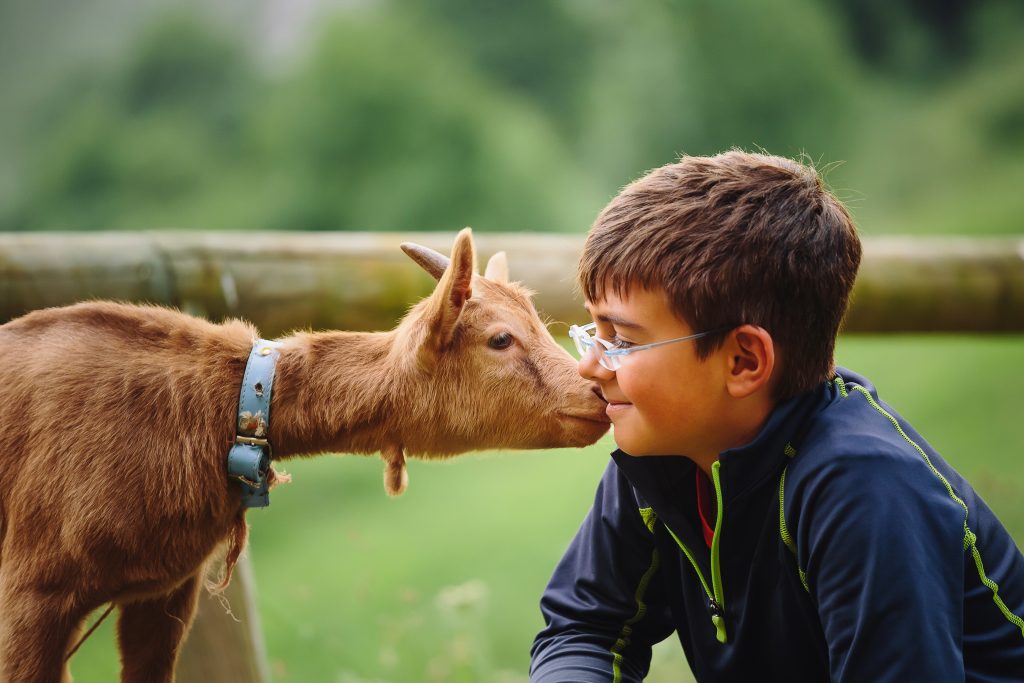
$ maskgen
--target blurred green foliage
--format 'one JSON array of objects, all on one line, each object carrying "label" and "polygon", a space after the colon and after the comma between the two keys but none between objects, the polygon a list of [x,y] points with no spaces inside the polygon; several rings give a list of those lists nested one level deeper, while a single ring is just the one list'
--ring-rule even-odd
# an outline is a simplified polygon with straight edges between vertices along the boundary
[{"label": "blurred green foliage", "polygon": [[[136,19],[118,48],[65,54],[31,107],[0,106],[0,230],[141,228],[359,230],[396,229],[583,230],[615,190],[648,168],[672,161],[678,153],[706,154],[737,146],[808,158],[827,170],[831,183],[850,205],[864,233],[1022,233],[1024,159],[1024,5],[1008,0],[891,3],[799,0],[765,4],[754,0],[622,3],[605,0],[502,2],[494,0],[438,0],[432,3],[368,2],[323,5],[285,58],[275,58],[264,43],[271,32],[244,30],[196,3]],[[24,68],[0,67],[0,85],[17,95],[32,72],[36,46],[14,39],[1,54]],[[288,4],[265,0],[248,6],[222,0],[229,17],[288,12]],[[0,19],[11,18],[0,38],[17,38],[18,4],[0,2]],[[118,0],[88,0],[98,8],[122,5]]]}]

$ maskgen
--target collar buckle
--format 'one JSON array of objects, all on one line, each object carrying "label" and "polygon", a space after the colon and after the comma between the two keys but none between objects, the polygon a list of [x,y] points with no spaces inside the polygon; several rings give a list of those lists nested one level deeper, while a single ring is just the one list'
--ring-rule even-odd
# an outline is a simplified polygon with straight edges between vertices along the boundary
[{"label": "collar buckle", "polygon": [[240,444],[243,445],[254,446],[267,449],[269,455],[272,457],[272,449],[268,439],[264,438],[246,436],[242,435],[236,435],[234,441],[236,445]]}]

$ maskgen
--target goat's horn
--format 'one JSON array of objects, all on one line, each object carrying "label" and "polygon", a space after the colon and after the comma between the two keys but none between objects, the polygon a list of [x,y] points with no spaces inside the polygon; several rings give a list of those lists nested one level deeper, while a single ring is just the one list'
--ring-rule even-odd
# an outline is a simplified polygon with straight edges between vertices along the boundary
[{"label": "goat's horn", "polygon": [[429,273],[438,281],[449,266],[450,259],[442,254],[424,246],[409,242],[405,242],[400,245],[402,250],[413,260]]}]

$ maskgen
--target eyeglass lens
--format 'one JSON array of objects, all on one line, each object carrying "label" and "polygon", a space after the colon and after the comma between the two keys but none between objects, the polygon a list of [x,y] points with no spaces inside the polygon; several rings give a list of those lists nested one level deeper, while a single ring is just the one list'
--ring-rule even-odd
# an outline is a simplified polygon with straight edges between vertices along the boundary
[{"label": "eyeglass lens", "polygon": [[583,358],[590,352],[596,353],[598,362],[603,368],[613,371],[617,370],[620,365],[618,357],[609,357],[605,355],[606,347],[596,337],[591,331],[581,328],[576,328],[575,333],[572,337],[580,357]]}]

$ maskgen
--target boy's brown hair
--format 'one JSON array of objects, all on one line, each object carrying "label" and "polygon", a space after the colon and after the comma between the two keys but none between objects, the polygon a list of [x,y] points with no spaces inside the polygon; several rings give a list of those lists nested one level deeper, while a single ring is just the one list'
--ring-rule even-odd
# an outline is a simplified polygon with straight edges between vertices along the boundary
[{"label": "boy's brown hair", "polygon": [[703,359],[722,344],[727,330],[746,323],[760,326],[770,333],[777,347],[775,398],[784,399],[810,389],[832,376],[834,344],[861,259],[861,244],[848,212],[811,167],[786,158],[734,150],[711,157],[682,157],[678,163],[661,166],[627,186],[599,215],[589,233],[578,268],[578,284],[588,301],[600,301],[609,289],[620,296],[631,287],[665,290],[674,313],[695,331],[724,330],[696,341],[698,355]]}]

